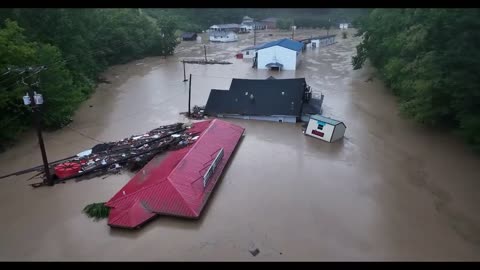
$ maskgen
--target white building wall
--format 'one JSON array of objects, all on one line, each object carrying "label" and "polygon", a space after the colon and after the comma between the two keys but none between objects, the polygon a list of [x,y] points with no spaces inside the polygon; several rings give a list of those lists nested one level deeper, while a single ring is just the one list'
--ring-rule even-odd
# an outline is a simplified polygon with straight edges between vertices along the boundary
[{"label": "white building wall", "polygon": [[[326,122],[322,130],[318,130],[318,121],[314,119],[310,119],[305,133],[306,134],[311,136],[325,141],[330,142],[330,138],[332,137],[334,129],[334,126],[331,125],[327,123]],[[315,135],[311,132],[314,130],[325,133],[324,134],[324,136],[322,137]]]},{"label": "white building wall", "polygon": [[215,42],[231,42],[236,41],[238,40],[238,36],[234,33],[232,32],[230,32],[226,35],[221,35],[217,33],[218,34],[212,34],[209,36],[209,40]]},{"label": "white building wall", "polygon": [[344,136],[346,128],[343,124],[339,124],[335,126],[335,129],[333,133],[331,141],[333,142],[340,139]]},{"label": "white building wall", "polygon": [[268,69],[266,65],[273,62],[278,62],[283,64],[283,70],[296,70],[297,63],[296,56],[296,51],[285,48],[277,45],[275,46],[258,50],[258,57],[257,61],[258,65],[258,69]]},{"label": "white building wall", "polygon": [[303,51],[298,51],[300,52],[296,52],[296,67],[298,67],[298,66],[301,62],[303,57],[302,52]]},{"label": "white building wall", "polygon": [[243,51],[243,57],[246,58],[254,58],[255,56],[255,50],[253,49],[251,50],[247,50]]}]

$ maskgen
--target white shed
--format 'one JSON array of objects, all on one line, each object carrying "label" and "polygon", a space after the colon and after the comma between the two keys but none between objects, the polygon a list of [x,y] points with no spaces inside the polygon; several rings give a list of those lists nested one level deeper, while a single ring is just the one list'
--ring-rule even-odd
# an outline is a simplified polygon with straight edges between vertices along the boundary
[{"label": "white shed", "polygon": [[329,118],[319,115],[311,115],[305,134],[329,142],[333,142],[338,140],[342,138],[345,134],[346,126],[343,122]]},{"label": "white shed", "polygon": [[269,42],[256,47],[256,67],[259,69],[263,69],[296,70],[296,68],[301,61],[302,57],[302,53],[303,43],[299,42],[289,39],[285,38],[280,40]]}]

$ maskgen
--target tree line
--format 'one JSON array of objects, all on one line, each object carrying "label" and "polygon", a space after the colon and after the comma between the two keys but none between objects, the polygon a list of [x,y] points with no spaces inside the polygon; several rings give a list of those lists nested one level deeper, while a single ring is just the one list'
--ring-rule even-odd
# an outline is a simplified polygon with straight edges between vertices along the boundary
[{"label": "tree line", "polygon": [[399,109],[402,114],[426,125],[458,131],[476,150],[480,150],[480,76],[480,9],[376,9],[358,21],[359,30],[358,35],[363,36],[363,40],[357,47],[357,55],[352,58],[353,69],[359,69],[368,60],[378,70],[378,74],[399,98]]},{"label": "tree line", "polygon": [[340,21],[351,20],[366,11],[357,9],[255,9],[251,8],[161,9],[56,9],[45,8],[26,9],[5,8],[0,10],[0,151],[14,141],[20,133],[31,126],[31,113],[28,107],[23,105],[22,97],[27,91],[26,87],[21,81],[22,76],[13,72],[7,72],[7,68],[37,65],[46,65],[48,69],[38,74],[41,84],[41,91],[46,102],[42,105],[43,123],[46,128],[55,129],[68,124],[80,103],[88,98],[98,82],[98,75],[111,65],[124,63],[147,56],[171,55],[178,43],[176,34],[180,31],[201,32],[213,24],[228,23],[241,23],[243,16],[249,16],[258,20],[270,17],[276,17],[287,21],[287,26],[294,23],[300,27],[322,27],[326,22],[333,23]]},{"label": "tree line", "polygon": [[291,24],[301,28],[303,27],[312,28],[324,28],[338,26],[338,23],[347,22],[351,22],[358,17],[364,14],[368,13],[368,9],[357,9],[325,8],[321,9],[317,8],[296,8],[292,9],[282,8],[267,9],[249,8],[207,8],[201,9],[184,8],[180,9],[147,9],[148,14],[161,14],[175,17],[180,29],[193,32],[200,32],[215,24],[236,23],[240,23],[245,15],[253,18],[257,21],[270,17],[274,17],[278,19],[278,23],[281,29],[290,29]]},{"label": "tree line", "polygon": [[31,126],[31,113],[27,107],[23,105],[22,97],[26,92],[26,86],[20,83],[21,76],[12,72],[7,72],[7,68],[37,65],[46,65],[48,69],[38,74],[42,93],[46,102],[42,106],[44,126],[48,128],[58,128],[68,123],[79,104],[91,94],[97,82],[98,74],[111,65],[125,63],[132,60],[153,55],[171,55],[178,42],[174,34],[177,27],[174,19],[168,16],[150,16],[138,9],[0,9],[0,150],[12,143],[19,133]]}]

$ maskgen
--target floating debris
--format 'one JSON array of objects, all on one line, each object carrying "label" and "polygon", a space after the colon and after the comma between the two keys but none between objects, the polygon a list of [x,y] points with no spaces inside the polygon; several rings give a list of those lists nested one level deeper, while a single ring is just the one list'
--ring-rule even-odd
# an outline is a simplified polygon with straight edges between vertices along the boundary
[{"label": "floating debris", "polygon": [[192,112],[191,112],[190,116],[188,116],[188,112],[181,112],[180,114],[185,116],[190,119],[199,120],[206,118],[206,117],[204,114],[204,112],[205,106],[199,106],[195,105],[193,108]]},{"label": "floating debris", "polygon": [[232,64],[231,62],[225,61],[219,61],[211,59],[210,60],[200,59],[202,60],[198,59],[200,60],[183,60],[182,62],[190,64],[200,64],[204,65],[209,64],[219,64],[223,65]]},{"label": "floating debris", "polygon": [[249,248],[249,252],[254,256],[257,256],[260,252],[261,251],[257,248],[256,247],[254,244],[251,244]]},{"label": "floating debris", "polygon": [[84,208],[82,212],[85,213],[88,217],[92,218],[97,221],[108,217],[110,210],[111,209],[107,207],[104,202],[100,203],[93,203],[88,205]]},{"label": "floating debris", "polygon": [[[61,160],[61,162],[55,163],[54,170],[55,181],[58,182],[75,178],[78,181],[99,176],[105,174],[116,174],[125,168],[135,171],[141,168],[158,154],[171,149],[178,149],[193,143],[194,139],[198,134],[188,132],[189,128],[182,123],[176,123],[176,124],[161,126],[144,134],[132,136],[116,142],[103,143],[96,145],[91,149],[83,151],[72,157]],[[41,183],[34,183],[32,187],[38,187],[44,185]],[[38,167],[36,171],[43,171],[43,167]]]}]

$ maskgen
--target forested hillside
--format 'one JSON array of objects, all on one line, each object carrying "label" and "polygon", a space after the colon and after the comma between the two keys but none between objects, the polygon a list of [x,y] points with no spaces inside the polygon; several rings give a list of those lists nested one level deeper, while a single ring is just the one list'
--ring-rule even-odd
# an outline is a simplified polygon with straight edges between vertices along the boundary
[{"label": "forested hillside", "polygon": [[0,149],[11,142],[23,130],[31,125],[31,114],[21,100],[26,91],[26,86],[18,82],[22,76],[12,72],[6,72],[8,67],[21,67],[35,65],[46,65],[48,69],[39,74],[41,91],[46,101],[43,107],[44,115],[49,116],[43,118],[46,128],[57,128],[67,123],[80,103],[87,98],[94,88],[98,74],[110,65],[122,63],[149,55],[168,55],[173,53],[176,43],[174,33],[176,29],[175,22],[167,16],[152,18],[135,9],[0,9]]},{"label": "forested hillside", "polygon": [[175,33],[181,31],[201,31],[213,24],[228,23],[240,23],[243,17],[247,15],[259,20],[268,17],[274,17],[294,23],[300,27],[337,27],[333,24],[339,21],[350,21],[366,11],[359,9],[250,9],[240,8],[232,9],[110,9],[0,9],[0,150],[12,142],[22,131],[31,126],[31,114],[21,100],[26,91],[26,86],[20,82],[23,75],[13,72],[7,72],[7,68],[37,65],[46,65],[48,69],[39,73],[41,91],[46,101],[42,108],[44,113],[43,122],[46,128],[58,128],[68,123],[79,104],[91,94],[97,82],[98,75],[109,66],[148,56],[168,55],[172,54],[177,43]]},{"label": "forested hillside", "polygon": [[399,98],[401,113],[427,125],[459,131],[474,148],[480,151],[480,9],[375,9],[359,23],[359,35],[363,35],[363,41],[357,48],[357,54],[352,60],[355,69],[361,68],[367,59],[377,68],[380,76]]}]

